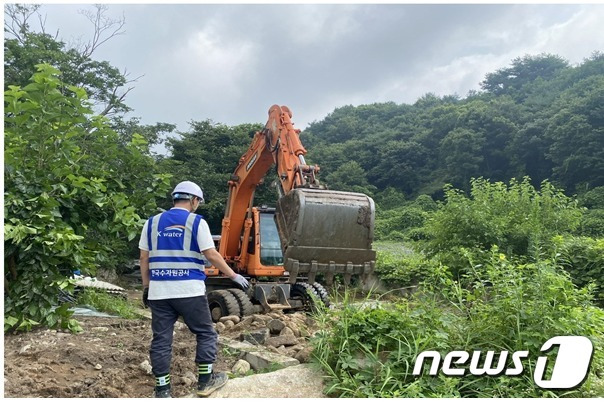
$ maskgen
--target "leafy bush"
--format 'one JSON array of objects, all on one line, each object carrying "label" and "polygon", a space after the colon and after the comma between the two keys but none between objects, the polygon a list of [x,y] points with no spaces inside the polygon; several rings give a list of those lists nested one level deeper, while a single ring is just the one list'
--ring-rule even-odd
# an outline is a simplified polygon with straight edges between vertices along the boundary
[{"label": "leafy bush", "polygon": [[583,210],[578,207],[576,201],[566,196],[547,181],[543,182],[539,191],[534,188],[527,177],[521,183],[513,179],[508,185],[501,182],[492,183],[482,178],[472,179],[470,197],[466,196],[460,191],[448,186],[445,191],[445,202],[440,205],[438,210],[431,215],[424,228],[428,238],[425,243],[425,250],[429,256],[436,255],[456,273],[466,269],[466,251],[471,249],[476,258],[480,258],[480,250],[485,251],[496,245],[508,255],[526,257],[535,261],[542,248],[551,246],[551,238],[556,235],[573,232],[580,224]]},{"label": "leafy bush", "polygon": [[585,236],[594,237],[604,237],[604,209],[594,209],[592,210],[588,210],[585,212],[581,222],[580,233]]},{"label": "leafy bush", "polygon": [[563,268],[569,273],[573,281],[577,286],[584,287],[591,283],[594,285],[594,295],[599,304],[604,304],[604,239],[594,239],[587,237],[567,237],[557,236],[554,239],[558,261]]},{"label": "leafy bush", "polygon": [[600,186],[594,188],[580,196],[579,200],[582,206],[591,209],[604,209],[604,186]]},{"label": "leafy bush", "polygon": [[376,221],[376,238],[383,240],[418,240],[424,238],[423,227],[431,212],[437,208],[437,205],[429,195],[420,195],[417,199],[404,205],[396,207],[392,209],[385,210],[379,209]]},{"label": "leafy bush", "polygon": [[[474,267],[467,272],[465,280],[470,286],[466,287],[453,280],[445,267],[436,268],[425,282],[421,293],[417,293],[409,300],[401,300],[395,303],[374,303],[355,304],[345,299],[340,310],[320,310],[318,317],[324,329],[314,338],[315,348],[314,357],[318,360],[329,379],[326,390],[329,395],[344,397],[524,397],[567,396],[583,397],[601,395],[604,391],[602,379],[598,377],[604,368],[604,349],[596,347],[588,380],[579,388],[571,391],[539,389],[533,382],[532,375],[541,346],[551,337],[561,335],[588,336],[596,346],[604,343],[604,311],[592,305],[588,289],[577,289],[564,271],[550,261],[522,264],[511,261],[495,248],[489,254],[488,262],[480,269]],[[478,377],[471,375],[449,378],[441,374],[434,377],[423,374],[419,376],[412,375],[415,358],[424,350],[437,350],[443,355],[453,350],[529,351],[529,357],[523,361],[524,371],[521,376]]]},{"label": "leafy bush", "polygon": [[403,286],[416,285],[426,277],[430,275],[435,268],[435,262],[418,253],[413,252],[403,253],[395,253],[388,251],[384,251],[378,250],[377,255],[376,272],[381,279],[386,281],[393,286]]}]

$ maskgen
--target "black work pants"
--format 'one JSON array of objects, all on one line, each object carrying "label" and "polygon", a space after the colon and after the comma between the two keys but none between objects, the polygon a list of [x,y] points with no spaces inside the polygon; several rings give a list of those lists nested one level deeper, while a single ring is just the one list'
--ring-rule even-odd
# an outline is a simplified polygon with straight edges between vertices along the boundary
[{"label": "black work pants", "polygon": [[152,327],[153,337],[150,352],[150,357],[154,376],[164,375],[170,371],[174,325],[180,314],[192,333],[196,334],[197,340],[197,345],[195,363],[211,363],[215,362],[217,351],[217,334],[214,329],[206,296],[158,300],[149,300],[149,304],[152,314]]}]

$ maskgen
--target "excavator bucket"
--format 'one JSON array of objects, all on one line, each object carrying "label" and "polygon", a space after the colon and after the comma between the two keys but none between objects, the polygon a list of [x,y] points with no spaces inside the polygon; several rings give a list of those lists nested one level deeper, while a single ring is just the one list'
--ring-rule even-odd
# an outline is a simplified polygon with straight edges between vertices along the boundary
[{"label": "excavator bucket", "polygon": [[374,233],[375,208],[373,200],[365,194],[315,189],[307,189],[297,188],[280,198],[277,204],[275,218],[281,242],[285,268],[289,274],[291,283],[295,283],[298,275],[308,276],[308,283],[314,283],[316,274],[324,274],[327,284],[331,285],[335,274],[343,274],[345,283],[349,283],[352,275],[368,275],[374,270],[376,253],[371,247]]}]

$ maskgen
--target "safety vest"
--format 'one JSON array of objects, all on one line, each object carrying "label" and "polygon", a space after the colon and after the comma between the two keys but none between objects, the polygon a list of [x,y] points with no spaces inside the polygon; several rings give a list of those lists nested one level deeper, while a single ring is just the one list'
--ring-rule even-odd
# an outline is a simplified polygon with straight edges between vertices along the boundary
[{"label": "safety vest", "polygon": [[[150,218],[147,229],[147,236],[149,248],[150,294],[155,293],[162,298],[168,295],[161,291],[164,283],[166,292],[170,288],[174,288],[174,281],[204,281],[206,277],[205,270],[206,261],[198,246],[197,235],[200,222],[203,217],[182,209],[172,209]],[[185,290],[191,287],[181,282],[185,287],[180,286],[176,288]]]}]

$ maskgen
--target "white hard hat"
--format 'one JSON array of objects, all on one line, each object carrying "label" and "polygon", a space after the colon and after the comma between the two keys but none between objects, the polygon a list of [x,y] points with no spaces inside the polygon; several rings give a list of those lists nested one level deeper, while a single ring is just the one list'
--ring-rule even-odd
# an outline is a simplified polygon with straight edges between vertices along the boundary
[{"label": "white hard hat", "polygon": [[189,181],[185,181],[178,183],[171,194],[173,199],[190,199],[190,197],[185,195],[191,195],[195,196],[199,198],[203,201],[203,193],[201,189],[198,185],[193,182]]}]

